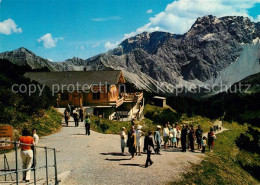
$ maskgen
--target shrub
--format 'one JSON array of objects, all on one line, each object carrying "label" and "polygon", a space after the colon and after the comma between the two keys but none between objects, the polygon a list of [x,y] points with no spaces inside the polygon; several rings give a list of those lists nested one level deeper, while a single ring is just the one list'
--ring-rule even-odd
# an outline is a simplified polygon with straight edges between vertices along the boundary
[{"label": "shrub", "polygon": [[251,128],[253,127],[248,127],[248,129],[245,134],[243,133],[241,133],[239,137],[235,140],[237,146],[241,149],[247,150],[251,152],[254,152],[260,154],[260,132],[256,129]]}]

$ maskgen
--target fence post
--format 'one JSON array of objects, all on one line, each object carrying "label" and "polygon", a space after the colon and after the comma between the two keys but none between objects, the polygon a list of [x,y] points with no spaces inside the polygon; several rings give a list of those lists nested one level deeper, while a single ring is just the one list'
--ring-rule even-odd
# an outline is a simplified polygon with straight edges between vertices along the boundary
[{"label": "fence post", "polygon": [[33,146],[33,164],[34,178],[34,185],[36,185],[36,157],[35,159],[36,152],[36,148],[37,147]]},{"label": "fence post", "polygon": [[[4,170],[7,170],[6,169],[6,155],[4,151]],[[6,180],[6,173],[5,175],[5,182]],[[5,171],[5,172],[6,172],[7,171]]]},{"label": "fence post", "polygon": [[16,184],[18,185],[19,184],[18,180],[19,182],[18,169],[18,160],[17,147],[17,143],[15,140],[15,157],[16,169],[15,174],[16,172]]},{"label": "fence post", "polygon": [[57,172],[57,168],[56,155],[56,149],[53,149],[54,153],[54,158],[55,172],[55,185],[58,185],[59,184]]},{"label": "fence post", "polygon": [[48,185],[48,160],[47,147],[45,147],[45,151],[46,165],[46,181],[47,185]]}]

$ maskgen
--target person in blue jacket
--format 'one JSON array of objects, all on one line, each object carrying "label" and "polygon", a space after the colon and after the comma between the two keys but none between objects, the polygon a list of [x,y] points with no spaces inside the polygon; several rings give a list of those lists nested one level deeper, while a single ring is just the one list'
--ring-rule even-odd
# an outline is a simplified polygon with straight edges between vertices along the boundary
[{"label": "person in blue jacket", "polygon": [[162,139],[161,141],[161,136],[160,132],[161,126],[159,125],[157,125],[157,130],[155,132],[154,136],[154,140],[156,144],[157,145],[155,149],[155,153],[161,155],[160,153],[161,145]]}]

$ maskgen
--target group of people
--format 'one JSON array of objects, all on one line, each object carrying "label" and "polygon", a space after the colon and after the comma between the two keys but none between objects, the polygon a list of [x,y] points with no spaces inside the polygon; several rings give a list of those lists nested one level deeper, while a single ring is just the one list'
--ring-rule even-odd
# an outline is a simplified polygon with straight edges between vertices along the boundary
[{"label": "group of people", "polygon": [[83,108],[82,107],[80,108],[74,108],[76,107],[69,105],[71,104],[68,104],[64,111],[64,117],[66,126],[68,126],[68,122],[70,118],[70,116],[73,116],[75,124],[75,127],[78,127],[79,125],[79,121],[83,122],[84,112]]},{"label": "group of people", "polygon": [[[64,111],[64,117],[66,126],[68,126],[68,120],[69,120],[71,115],[73,116],[75,124],[75,127],[78,127],[79,125],[79,119],[82,123],[84,119],[84,111],[82,107],[80,108],[74,108],[69,105],[71,104],[68,104]],[[90,135],[90,125],[91,121],[90,118],[90,114],[87,114],[85,117],[85,123],[86,135]]]},{"label": "group of people", "polygon": [[24,129],[22,132],[22,136],[20,137],[18,142],[20,147],[21,147],[21,153],[20,153],[22,161],[22,168],[27,170],[25,171],[23,171],[23,181],[28,182],[30,182],[30,169],[36,167],[36,150],[35,146],[37,145],[39,141],[39,137],[37,134],[37,133],[36,129],[33,129],[32,134],[28,129]]},{"label": "group of people", "polygon": [[[132,126],[130,130],[128,131],[128,135],[125,134],[126,128],[122,126],[122,130],[120,134],[121,140],[121,146],[122,154],[124,154],[124,150],[126,146],[127,147],[129,148],[129,153],[131,153],[131,159],[134,159],[135,155],[141,155],[141,136],[145,134],[145,133],[141,131],[142,127],[143,126],[139,125],[137,126],[137,130],[135,130],[135,126]],[[152,137],[152,133],[153,132],[149,131],[147,136],[145,136],[144,145],[143,151],[147,151],[147,158],[145,167],[148,167],[148,164],[152,165],[151,154],[154,149],[154,138]]]},{"label": "group of people", "polygon": [[[207,136],[203,136],[203,130],[199,124],[196,130],[193,125],[189,125],[183,124],[181,127],[176,124],[169,125],[169,121],[162,130],[163,137],[161,137],[161,131],[162,127],[158,124],[153,138],[150,130],[146,136],[145,135],[144,142],[143,151],[147,153],[147,158],[146,162],[145,167],[148,167],[148,164],[152,165],[151,155],[152,149],[156,154],[160,155],[162,140],[164,143],[164,149],[167,149],[171,145],[172,149],[180,147],[182,152],[186,152],[188,150],[195,153],[195,140],[198,146],[198,150],[205,154],[207,144],[209,147],[209,151],[213,151],[214,141],[216,138],[213,128],[211,128]],[[143,126],[138,125],[136,130],[134,124],[126,135],[126,128],[123,126],[120,134],[121,140],[121,149],[123,156],[125,153],[125,147],[129,147],[129,152],[131,155],[131,159],[134,159],[135,155],[141,155],[141,136],[146,134],[141,130]]]}]

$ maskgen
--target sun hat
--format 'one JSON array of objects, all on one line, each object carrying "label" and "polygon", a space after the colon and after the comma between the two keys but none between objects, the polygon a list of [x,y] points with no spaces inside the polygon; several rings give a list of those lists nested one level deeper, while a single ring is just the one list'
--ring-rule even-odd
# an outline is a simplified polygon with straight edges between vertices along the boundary
[{"label": "sun hat", "polygon": [[140,126],[139,124],[137,127],[138,130],[141,130],[142,128],[141,124]]},{"label": "sun hat", "polygon": [[157,128],[161,128],[161,126],[159,125],[157,125]]}]

